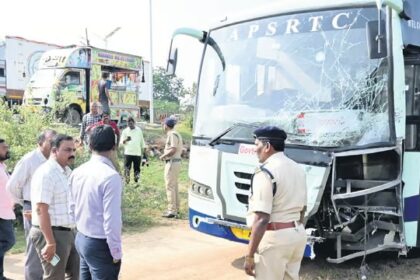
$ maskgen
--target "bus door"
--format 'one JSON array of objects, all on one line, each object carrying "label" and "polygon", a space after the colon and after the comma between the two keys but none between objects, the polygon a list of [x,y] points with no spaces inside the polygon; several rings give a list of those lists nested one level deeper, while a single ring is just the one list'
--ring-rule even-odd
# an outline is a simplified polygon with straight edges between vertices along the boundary
[{"label": "bus door", "polygon": [[404,215],[406,240],[407,246],[420,246],[420,163],[420,76],[420,56],[418,59],[406,60],[405,65],[405,75],[406,111],[406,131],[405,148],[403,160],[403,179]]}]

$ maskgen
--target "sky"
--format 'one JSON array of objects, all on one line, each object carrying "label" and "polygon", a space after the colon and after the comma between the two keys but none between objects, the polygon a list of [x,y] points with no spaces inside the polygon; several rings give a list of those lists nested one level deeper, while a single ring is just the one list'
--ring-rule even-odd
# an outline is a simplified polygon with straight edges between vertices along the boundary
[{"label": "sky", "polygon": [[[28,39],[63,45],[82,44],[85,40],[85,28],[87,28],[90,45],[105,48],[104,37],[116,28],[121,27],[108,41],[108,49],[139,55],[150,61],[149,0],[119,0],[115,1],[75,0],[70,1],[54,0],[15,0],[2,2],[2,14],[0,18],[0,41],[6,35],[23,37]],[[206,31],[210,25],[228,16],[246,10],[251,10],[256,7],[275,0],[152,0],[153,52],[153,67],[160,66],[166,67],[166,63],[172,34],[175,29],[181,27],[191,27]],[[201,51],[203,45],[192,39],[185,37],[177,40],[179,52],[177,75],[185,80],[187,87],[197,79]]]}]

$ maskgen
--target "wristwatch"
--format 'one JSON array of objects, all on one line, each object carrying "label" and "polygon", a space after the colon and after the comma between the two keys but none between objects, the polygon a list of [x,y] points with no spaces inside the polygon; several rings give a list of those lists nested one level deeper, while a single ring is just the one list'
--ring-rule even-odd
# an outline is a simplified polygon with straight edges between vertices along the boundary
[{"label": "wristwatch", "polygon": [[122,261],[120,260],[122,259],[113,259],[113,263],[116,264]]}]

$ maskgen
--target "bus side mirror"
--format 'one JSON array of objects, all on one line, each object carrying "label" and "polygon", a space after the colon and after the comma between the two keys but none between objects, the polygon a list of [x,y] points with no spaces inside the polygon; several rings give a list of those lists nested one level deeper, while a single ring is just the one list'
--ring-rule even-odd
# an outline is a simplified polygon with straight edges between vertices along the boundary
[{"label": "bus side mirror", "polygon": [[383,58],[387,56],[387,50],[386,39],[384,29],[385,31],[385,22],[381,21],[381,25],[380,29],[382,30],[381,35],[379,32],[379,26],[378,21],[368,21],[367,24],[366,28],[367,32],[367,39],[368,55],[370,59],[376,59]]},{"label": "bus side mirror", "polygon": [[175,75],[176,68],[177,64],[178,50],[176,47],[175,49],[171,49],[168,60],[167,67],[166,72],[167,70],[167,75]]}]

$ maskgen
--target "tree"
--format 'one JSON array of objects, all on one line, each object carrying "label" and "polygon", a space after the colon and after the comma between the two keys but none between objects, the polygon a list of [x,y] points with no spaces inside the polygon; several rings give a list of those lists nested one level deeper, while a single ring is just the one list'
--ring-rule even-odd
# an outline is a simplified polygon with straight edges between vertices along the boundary
[{"label": "tree", "polygon": [[179,99],[180,103],[180,107],[182,111],[187,112],[192,112],[194,109],[195,104],[196,100],[197,88],[197,84],[195,83],[194,82],[190,88],[188,88],[184,89],[184,93],[182,97]]},{"label": "tree", "polygon": [[183,79],[172,76],[166,74],[166,70],[162,67],[158,67],[153,70],[154,98],[157,100],[173,102],[179,103],[179,98],[183,96],[185,92],[183,84]]}]

